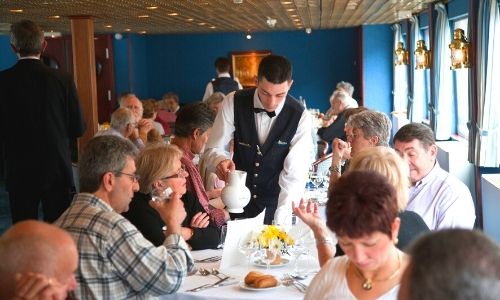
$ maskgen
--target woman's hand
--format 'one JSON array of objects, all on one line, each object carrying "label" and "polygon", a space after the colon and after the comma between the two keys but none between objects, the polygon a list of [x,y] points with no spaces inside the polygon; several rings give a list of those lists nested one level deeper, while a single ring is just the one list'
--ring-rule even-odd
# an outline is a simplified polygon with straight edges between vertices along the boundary
[{"label": "woman's hand", "polygon": [[308,201],[307,202],[301,199],[297,207],[293,201],[292,205],[293,211],[296,216],[300,218],[303,222],[311,228],[316,236],[316,231],[323,229],[324,223],[319,216],[318,207],[317,203],[315,203]]},{"label": "woman's hand", "polygon": [[29,272],[29,273],[16,274],[15,290],[15,294],[13,299],[17,300],[26,299],[49,300],[64,300],[67,296],[67,287],[61,284],[55,279],[42,274]]},{"label": "woman's hand", "polygon": [[190,223],[190,227],[193,228],[206,228],[209,224],[209,216],[207,213],[203,212],[197,212],[192,218]]}]

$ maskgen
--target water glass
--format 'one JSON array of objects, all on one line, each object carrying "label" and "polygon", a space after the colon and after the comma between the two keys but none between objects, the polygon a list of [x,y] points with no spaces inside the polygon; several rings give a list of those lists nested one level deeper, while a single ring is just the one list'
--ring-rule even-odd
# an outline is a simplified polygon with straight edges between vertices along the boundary
[{"label": "water glass", "polygon": [[226,238],[227,230],[227,225],[225,224],[226,225],[222,225],[220,229],[220,238],[219,245],[217,247],[218,249],[222,249],[224,247],[224,243]]}]

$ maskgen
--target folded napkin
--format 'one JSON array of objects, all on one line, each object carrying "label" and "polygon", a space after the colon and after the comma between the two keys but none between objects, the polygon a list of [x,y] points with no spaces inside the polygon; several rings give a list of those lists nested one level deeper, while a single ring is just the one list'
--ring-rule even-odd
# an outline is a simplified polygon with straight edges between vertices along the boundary
[{"label": "folded napkin", "polygon": [[220,267],[223,270],[239,264],[245,263],[246,259],[245,255],[241,253],[238,249],[238,242],[242,239],[250,239],[251,236],[255,228],[259,228],[263,225],[265,210],[261,214],[256,217],[247,219],[237,220],[227,222],[227,230]]}]

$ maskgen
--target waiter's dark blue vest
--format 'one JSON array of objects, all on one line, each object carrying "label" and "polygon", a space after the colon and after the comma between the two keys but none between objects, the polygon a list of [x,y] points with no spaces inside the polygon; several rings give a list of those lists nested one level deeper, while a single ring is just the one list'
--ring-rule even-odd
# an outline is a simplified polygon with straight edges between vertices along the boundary
[{"label": "waiter's dark blue vest", "polygon": [[214,93],[217,92],[221,92],[225,94],[226,95],[230,93],[239,89],[239,87],[237,82],[231,78],[225,77],[218,77],[212,81],[212,84]]},{"label": "waiter's dark blue vest", "polygon": [[[266,207],[264,223],[271,224],[276,210],[280,189],[278,181],[280,173],[283,169],[284,161],[289,151],[291,141],[295,134],[304,109],[293,97],[287,96],[284,106],[273,126],[264,144],[260,146],[256,129],[253,106],[254,89],[236,91],[234,98],[234,122],[235,126],[234,139],[234,155],[233,160],[237,169],[247,171],[246,185],[251,193],[251,199],[242,214],[231,214],[232,218],[244,217],[249,218],[257,216]],[[299,161],[294,163],[303,163]]]}]

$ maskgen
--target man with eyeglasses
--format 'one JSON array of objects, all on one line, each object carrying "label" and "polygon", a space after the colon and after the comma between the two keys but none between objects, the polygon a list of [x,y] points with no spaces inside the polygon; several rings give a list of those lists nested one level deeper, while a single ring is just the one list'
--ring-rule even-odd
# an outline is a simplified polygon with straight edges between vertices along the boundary
[{"label": "man with eyeglasses", "polygon": [[161,246],[155,247],[127,220],[120,214],[127,211],[134,193],[139,188],[134,159],[137,153],[130,141],[114,136],[98,136],[89,141],[82,154],[79,163],[80,193],[76,195],[71,205],[54,224],[68,231],[76,242],[80,257],[79,265],[76,278],[78,283],[76,294],[79,299],[142,299],[176,292],[182,283],[183,279],[194,266],[190,251],[181,236],[181,223],[187,215],[179,194],[173,193],[169,201],[158,203],[153,201],[149,203],[159,214],[166,226],[165,239]]}]

